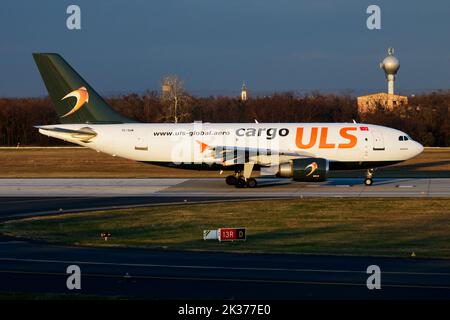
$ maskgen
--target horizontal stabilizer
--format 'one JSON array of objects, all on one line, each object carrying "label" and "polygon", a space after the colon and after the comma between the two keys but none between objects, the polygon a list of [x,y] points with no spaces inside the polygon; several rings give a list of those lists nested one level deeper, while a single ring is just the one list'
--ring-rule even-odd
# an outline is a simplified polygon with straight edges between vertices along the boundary
[{"label": "horizontal stabilizer", "polygon": [[66,140],[70,140],[75,139],[83,142],[87,142],[97,136],[97,133],[89,127],[84,127],[78,130],[67,129],[63,128],[43,126],[36,126],[42,134],[62,139]]}]

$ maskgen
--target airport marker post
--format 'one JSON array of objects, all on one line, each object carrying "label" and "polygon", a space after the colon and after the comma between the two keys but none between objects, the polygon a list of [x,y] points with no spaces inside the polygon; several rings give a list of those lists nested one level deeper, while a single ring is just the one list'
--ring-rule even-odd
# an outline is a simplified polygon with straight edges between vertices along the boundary
[{"label": "airport marker post", "polygon": [[221,242],[224,241],[245,241],[246,239],[246,228],[240,227],[242,228],[220,228],[216,230],[204,230],[203,233],[203,240],[217,240]]},{"label": "airport marker post", "polygon": [[246,229],[244,228],[220,228],[218,231],[218,236],[219,236],[218,240],[222,242],[223,241],[245,241],[246,239]]},{"label": "airport marker post", "polygon": [[105,241],[109,241],[107,240],[113,235],[108,231],[104,232],[103,231],[100,235]]}]

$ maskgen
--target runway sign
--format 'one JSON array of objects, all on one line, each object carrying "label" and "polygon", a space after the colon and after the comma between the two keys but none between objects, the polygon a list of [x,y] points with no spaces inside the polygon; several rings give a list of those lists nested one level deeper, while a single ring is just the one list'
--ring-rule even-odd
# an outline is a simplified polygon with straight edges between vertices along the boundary
[{"label": "runway sign", "polygon": [[219,241],[231,241],[242,240],[246,240],[246,229],[244,228],[220,228],[219,231]]},{"label": "runway sign", "polygon": [[206,240],[218,240],[218,230],[204,230],[203,233],[203,239]]}]

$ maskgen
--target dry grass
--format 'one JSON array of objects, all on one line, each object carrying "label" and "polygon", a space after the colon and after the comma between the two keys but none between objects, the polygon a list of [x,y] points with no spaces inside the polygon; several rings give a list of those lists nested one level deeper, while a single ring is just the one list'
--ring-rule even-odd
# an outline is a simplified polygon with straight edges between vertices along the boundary
[{"label": "dry grass", "polygon": [[141,163],[109,155],[84,148],[24,148],[22,149],[0,149],[0,162],[2,165],[0,169],[0,178],[78,178],[82,177],[91,178],[141,178],[164,177],[218,177],[218,172],[182,170]]},{"label": "dry grass", "polygon": [[[450,199],[311,199],[299,200],[260,201],[220,204],[206,204],[156,207],[111,211],[104,211],[57,216],[33,218],[5,223],[0,228],[1,232],[10,235],[61,243],[96,246],[167,247],[173,249],[238,251],[249,252],[278,252],[328,254],[373,255],[408,257],[413,251],[420,257],[431,257],[450,258]],[[220,243],[201,240],[203,229],[213,229],[226,226],[248,227],[248,238],[247,242],[231,243]],[[107,242],[99,238],[99,233],[106,230],[112,232],[113,238]]]},{"label": "dry grass", "polygon": [[[195,171],[169,168],[140,163],[96,152],[89,149],[79,148],[40,148],[32,149],[24,148],[22,149],[0,149],[0,178],[51,178],[90,177],[102,178],[106,177],[129,178],[174,177],[219,177],[218,171]],[[377,177],[450,177],[450,148],[444,149],[428,149],[416,158],[394,166],[379,169],[376,174]],[[331,173],[331,176],[343,176],[348,177],[363,176],[363,172],[353,171]]]}]

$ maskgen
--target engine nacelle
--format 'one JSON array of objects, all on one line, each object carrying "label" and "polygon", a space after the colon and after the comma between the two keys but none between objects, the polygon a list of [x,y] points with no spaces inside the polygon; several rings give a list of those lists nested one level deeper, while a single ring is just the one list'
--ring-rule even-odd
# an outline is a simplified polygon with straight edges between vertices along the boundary
[{"label": "engine nacelle", "polygon": [[306,182],[317,182],[324,181],[327,179],[329,168],[329,162],[327,159],[319,158],[302,158],[300,159],[293,159],[288,162],[280,164],[279,169],[277,176],[282,177],[291,178],[295,181]]}]

